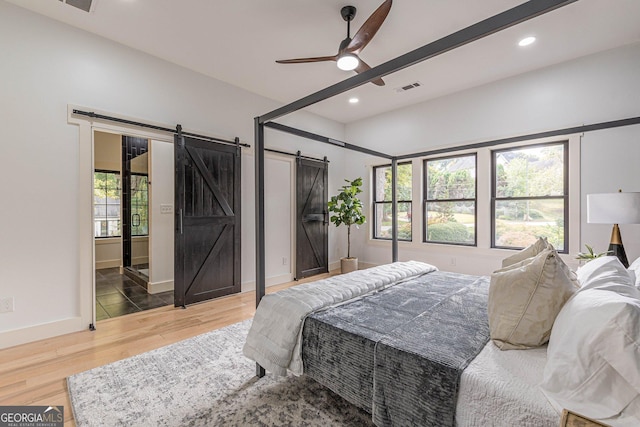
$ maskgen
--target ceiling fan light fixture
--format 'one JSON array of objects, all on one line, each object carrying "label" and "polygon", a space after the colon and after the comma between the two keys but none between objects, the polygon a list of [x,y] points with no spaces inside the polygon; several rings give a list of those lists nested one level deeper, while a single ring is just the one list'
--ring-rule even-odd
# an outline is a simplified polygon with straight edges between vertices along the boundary
[{"label": "ceiling fan light fixture", "polygon": [[339,69],[346,71],[351,71],[358,67],[359,63],[359,59],[355,55],[351,54],[342,54],[337,60],[337,65]]}]

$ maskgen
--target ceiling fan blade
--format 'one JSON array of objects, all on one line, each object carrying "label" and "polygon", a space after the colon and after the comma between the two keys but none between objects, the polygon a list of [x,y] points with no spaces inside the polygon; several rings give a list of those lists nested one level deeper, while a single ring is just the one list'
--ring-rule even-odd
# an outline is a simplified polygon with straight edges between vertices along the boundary
[{"label": "ceiling fan blade", "polygon": [[379,6],[360,28],[344,51],[351,53],[359,54],[371,40],[379,29],[386,18],[392,6],[392,0],[385,0],[383,4]]},{"label": "ceiling fan blade", "polygon": [[275,62],[283,64],[306,63],[316,62],[329,61],[336,61],[337,59],[337,55],[332,55],[334,56],[313,57],[307,58],[302,58],[282,60],[276,60]]},{"label": "ceiling fan blade", "polygon": [[[361,73],[363,72],[371,69],[371,67],[359,58],[359,64],[354,71],[357,73]],[[378,78],[374,80],[369,81],[372,83],[379,86],[385,86],[385,82],[380,78]]]}]

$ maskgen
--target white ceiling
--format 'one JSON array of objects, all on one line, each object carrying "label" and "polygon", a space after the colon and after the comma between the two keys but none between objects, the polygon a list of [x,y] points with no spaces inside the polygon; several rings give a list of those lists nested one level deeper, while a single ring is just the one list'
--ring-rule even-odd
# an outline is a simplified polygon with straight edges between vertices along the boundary
[{"label": "white ceiling", "polygon": [[[333,62],[283,65],[274,63],[276,59],[331,55],[337,52],[339,43],[346,35],[346,24],[340,16],[340,9],[349,3],[359,10],[352,26],[352,35],[383,0],[94,0],[94,8],[89,14],[56,0],[6,0],[9,2],[275,100],[288,103],[350,77],[352,72],[339,71]],[[640,0],[581,0],[573,4],[385,77],[386,87],[368,84],[308,108],[312,112],[345,123],[596,52],[640,41]],[[522,3],[518,0],[397,0],[380,30],[360,56],[373,67],[479,21]],[[538,42],[525,48],[518,47],[517,42],[527,35],[535,35]],[[397,94],[394,89],[416,81],[422,82],[422,87]],[[346,101],[356,95],[361,101],[353,106]]]}]

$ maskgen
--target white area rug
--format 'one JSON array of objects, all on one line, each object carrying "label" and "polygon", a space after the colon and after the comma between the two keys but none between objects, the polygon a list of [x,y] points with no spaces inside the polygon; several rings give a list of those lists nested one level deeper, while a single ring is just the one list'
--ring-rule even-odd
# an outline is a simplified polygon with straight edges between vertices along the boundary
[{"label": "white area rug", "polygon": [[345,426],[371,426],[370,416],[307,377],[273,377],[269,375],[261,379],[255,378],[255,363],[245,358],[241,352],[251,320],[243,322],[152,351],[68,377],[68,387],[77,426]]}]

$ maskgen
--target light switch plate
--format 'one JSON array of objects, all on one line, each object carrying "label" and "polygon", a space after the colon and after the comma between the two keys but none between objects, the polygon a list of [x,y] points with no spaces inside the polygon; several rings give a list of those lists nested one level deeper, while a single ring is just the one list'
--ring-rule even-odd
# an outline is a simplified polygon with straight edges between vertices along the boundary
[{"label": "light switch plate", "polygon": [[173,205],[169,204],[161,204],[160,207],[160,213],[163,214],[169,214],[173,213]]}]

